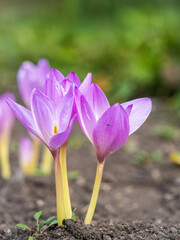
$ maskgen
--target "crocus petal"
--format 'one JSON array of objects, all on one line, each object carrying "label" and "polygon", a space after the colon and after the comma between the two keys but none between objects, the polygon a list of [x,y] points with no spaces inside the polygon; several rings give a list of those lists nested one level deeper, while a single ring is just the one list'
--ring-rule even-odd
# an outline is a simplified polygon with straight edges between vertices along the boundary
[{"label": "crocus petal", "polygon": [[51,79],[52,78],[60,82],[58,83],[61,83],[64,79],[65,78],[62,73],[55,69],[50,69],[50,70],[47,75],[47,78]]},{"label": "crocus petal", "polygon": [[131,134],[137,130],[145,121],[149,115],[151,111],[152,107],[152,104],[151,99],[147,98],[140,98],[138,99],[137,99],[123,103],[120,105],[126,110],[130,105],[134,105],[133,106],[130,113],[129,118],[130,130],[130,134]]},{"label": "crocus petal", "polygon": [[89,87],[88,92],[86,95],[87,102],[88,102],[95,116],[95,117],[97,121],[110,106],[108,101],[105,95],[101,89],[95,84],[94,83]]},{"label": "crocus petal", "polygon": [[101,162],[111,153],[117,150],[124,145],[128,137],[129,133],[129,120],[127,115],[125,111],[121,105],[117,103],[108,109],[102,116],[97,123],[95,129],[94,127],[93,136],[93,142],[96,149],[98,160]]},{"label": "crocus petal", "polygon": [[54,115],[54,108],[51,100],[41,92],[37,89],[34,89],[32,93],[32,97],[31,106],[33,116],[36,123],[41,132],[44,137],[46,144],[48,144],[50,138],[54,133],[55,116]]},{"label": "crocus petal", "polygon": [[51,138],[48,145],[49,145],[50,152],[51,151],[53,151],[57,149],[63,145],[67,140],[68,139],[72,129],[75,123],[76,119],[76,115],[75,114],[71,121],[68,128],[63,132],[55,134],[52,138],[51,136]]},{"label": "crocus petal", "polygon": [[30,110],[29,110],[18,104],[11,99],[7,99],[7,102],[9,106],[13,113],[16,117],[25,127],[26,128],[37,137],[42,141],[44,142],[44,140],[41,134],[34,121],[33,116]]},{"label": "crocus petal", "polygon": [[62,132],[65,131],[65,130],[69,124],[70,119],[72,116],[73,107],[74,103],[74,83],[70,88],[67,94],[62,98],[61,99],[58,103],[56,109],[56,121],[58,124],[58,132]]},{"label": "crocus petal", "polygon": [[80,86],[79,89],[81,93],[85,96],[91,84],[92,78],[92,74],[90,73],[89,72]]},{"label": "crocus petal", "polygon": [[73,83],[68,79],[64,79],[61,84],[61,86],[63,94],[64,95],[68,92],[70,88]]},{"label": "crocus petal", "polygon": [[78,120],[82,130],[92,143],[92,137],[93,129],[96,124],[96,120],[94,114],[85,97],[82,95],[80,98],[80,105],[77,106],[78,112]]},{"label": "crocus petal", "polygon": [[37,68],[41,71],[38,72],[40,72],[42,77],[46,77],[46,75],[48,72],[50,68],[49,62],[45,59],[40,59],[37,64]]},{"label": "crocus petal", "polygon": [[24,61],[26,62],[23,62],[17,73],[17,75],[18,87],[22,98],[25,103],[29,108],[30,106],[30,96],[33,89],[33,88],[38,86],[36,79],[37,77],[35,76],[36,72],[36,66],[32,63],[28,61]]},{"label": "crocus petal", "polygon": [[80,86],[81,82],[79,78],[78,77],[75,72],[72,72],[68,74],[66,78],[67,79],[68,79],[78,87]]},{"label": "crocus petal", "polygon": [[63,94],[61,86],[59,82],[59,81],[56,80],[56,78],[47,78],[46,81],[45,85],[44,94],[50,98],[54,104],[57,104],[59,100],[63,97]]}]

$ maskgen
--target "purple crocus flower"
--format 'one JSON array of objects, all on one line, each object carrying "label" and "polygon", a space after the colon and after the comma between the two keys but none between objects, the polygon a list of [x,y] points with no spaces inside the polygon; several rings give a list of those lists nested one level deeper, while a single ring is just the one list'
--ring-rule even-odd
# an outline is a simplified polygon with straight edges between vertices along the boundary
[{"label": "purple crocus flower", "polygon": [[117,150],[124,145],[127,140],[129,135],[135,131],[141,126],[148,116],[150,112],[152,107],[151,100],[148,98],[144,98],[138,99],[121,104],[117,103],[112,106],[111,107],[105,95],[102,91],[96,84],[92,84],[89,88],[86,96],[81,95],[77,89],[76,94],[76,103],[78,114],[78,120],[83,131],[95,147],[98,161],[97,162],[97,168],[95,181],[92,195],[90,203],[85,219],[85,224],[90,224],[92,220],[96,205],[100,187],[103,171],[105,160],[108,155]]},{"label": "purple crocus flower", "polygon": [[33,145],[32,141],[28,138],[27,137],[23,137],[20,141],[19,146],[19,155],[20,165],[23,171],[27,174],[28,174],[29,166],[30,166],[33,155]]},{"label": "purple crocus flower", "polygon": [[68,92],[65,96],[61,98],[57,105],[54,104],[53,101],[38,89],[36,88],[32,91],[31,100],[31,111],[16,103],[13,100],[9,99],[7,101],[11,109],[14,114],[18,119],[25,127],[45,144],[50,150],[52,152],[59,148],[59,147],[65,143],[69,136],[72,128],[74,124],[76,118],[75,114],[72,118],[72,112],[74,101],[74,86],[71,86]]},{"label": "purple crocus flower", "polygon": [[0,138],[1,138],[5,135],[9,134],[11,132],[14,121],[14,117],[6,102],[7,99],[15,100],[15,98],[13,94],[9,92],[5,93],[0,97]]},{"label": "purple crocus flower", "polygon": [[[56,102],[47,96],[36,88],[32,91],[31,98],[31,111],[16,103],[10,99],[7,101],[11,109],[14,114],[23,125],[32,133],[38,138],[48,147],[52,154],[54,159],[55,172],[56,190],[57,214],[58,221],[58,225],[62,225],[62,220],[66,218],[70,218],[72,215],[72,211],[70,201],[68,183],[67,173],[66,168],[66,147],[69,136],[76,120],[76,114],[73,113],[74,103],[74,89],[75,87],[73,83],[69,89],[67,93],[63,96]],[[54,90],[54,94],[56,94],[56,90]]]},{"label": "purple crocus flower", "polygon": [[45,59],[40,59],[37,64],[38,65],[34,65],[32,62],[28,61],[23,62],[17,74],[18,87],[22,98],[27,107],[30,108],[30,98],[32,90],[36,87],[41,90],[43,90],[45,82],[46,76],[50,68],[48,61]]},{"label": "purple crocus flower", "polygon": [[86,96],[79,96],[79,100],[76,101],[78,112],[78,119],[81,127],[83,131],[95,147],[98,159],[100,163],[111,153],[117,150],[124,145],[129,135],[136,131],[144,122],[147,118],[151,111],[152,105],[150,98],[142,98],[134,100],[121,104],[117,103],[112,106],[111,107],[104,93],[96,84],[92,84],[89,88]]},{"label": "purple crocus flower", "polygon": [[7,97],[8,98],[14,100],[15,100],[14,95],[11,93],[4,93],[0,98],[0,156],[1,174],[4,179],[9,179],[11,175],[11,173],[9,161],[9,144],[11,132],[13,125],[14,121],[14,117],[6,102]]}]

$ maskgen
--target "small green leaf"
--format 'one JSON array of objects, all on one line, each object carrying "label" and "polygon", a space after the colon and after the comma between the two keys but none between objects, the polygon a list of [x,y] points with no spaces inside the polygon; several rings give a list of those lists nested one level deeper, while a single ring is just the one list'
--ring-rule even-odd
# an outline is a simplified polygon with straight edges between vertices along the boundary
[{"label": "small green leaf", "polygon": [[78,179],[80,175],[79,172],[80,171],[73,170],[69,172],[68,173],[68,177],[70,180],[74,180]]},{"label": "small green leaf", "polygon": [[35,213],[33,217],[35,217],[33,218],[37,220],[43,215],[43,211],[38,211],[40,212]]},{"label": "small green leaf", "polygon": [[27,225],[23,224],[18,224],[15,226],[19,227],[24,228],[29,230],[30,229]]},{"label": "small green leaf", "polygon": [[39,224],[39,229],[44,225],[45,221],[41,221]]},{"label": "small green leaf", "polygon": [[47,223],[51,221],[56,217],[54,216],[50,217],[44,222]]},{"label": "small green leaf", "polygon": [[71,219],[75,220],[77,218],[75,212],[73,212]]},{"label": "small green leaf", "polygon": [[49,227],[53,225],[58,224],[58,220],[55,220],[51,222],[49,226]]},{"label": "small green leaf", "polygon": [[35,239],[31,236],[27,239],[29,240],[33,240]]}]

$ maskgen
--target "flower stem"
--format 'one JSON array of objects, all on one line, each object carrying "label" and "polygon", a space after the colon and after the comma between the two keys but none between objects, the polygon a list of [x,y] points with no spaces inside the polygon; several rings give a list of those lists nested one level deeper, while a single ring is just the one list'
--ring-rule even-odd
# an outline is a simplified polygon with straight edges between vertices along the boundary
[{"label": "flower stem", "polygon": [[33,141],[33,155],[30,163],[28,167],[27,174],[34,174],[37,168],[38,161],[39,155],[40,144],[40,140],[38,138],[34,138]]},{"label": "flower stem", "polygon": [[11,172],[9,158],[9,136],[5,136],[4,138],[3,136],[0,142],[0,156],[1,168],[1,172],[2,178],[7,179],[9,179],[11,175]]},{"label": "flower stem", "polygon": [[65,218],[64,199],[63,194],[63,188],[62,177],[60,161],[60,150],[58,150],[58,151],[54,158],[55,175],[56,193],[56,200],[57,212],[58,226],[61,226],[62,224],[62,222]]},{"label": "flower stem", "polygon": [[62,173],[63,189],[64,201],[65,213],[66,219],[68,219],[72,217],[72,211],[70,198],[68,182],[67,169],[66,153],[67,149],[67,143],[65,143],[65,144],[61,146],[60,151],[60,160]]},{"label": "flower stem", "polygon": [[103,172],[104,164],[104,160],[101,164],[98,160],[97,162],[97,167],[95,181],[92,195],[88,210],[86,215],[84,223],[86,224],[90,224],[92,220],[96,206],[99,192],[100,187],[101,183],[102,176]]},{"label": "flower stem", "polygon": [[52,166],[52,156],[48,148],[45,146],[43,149],[42,161],[41,165],[41,169],[43,173],[43,174],[47,175],[50,175],[51,174]]}]

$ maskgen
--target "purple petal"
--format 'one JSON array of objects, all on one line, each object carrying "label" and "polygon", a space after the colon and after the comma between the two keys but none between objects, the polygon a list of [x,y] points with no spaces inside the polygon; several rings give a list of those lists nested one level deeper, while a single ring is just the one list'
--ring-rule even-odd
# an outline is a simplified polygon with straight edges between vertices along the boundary
[{"label": "purple petal", "polygon": [[147,98],[140,98],[138,99],[137,99],[123,103],[121,105],[126,111],[130,105],[134,105],[133,106],[130,113],[129,118],[130,130],[130,134],[131,134],[137,130],[145,121],[149,115],[151,111],[152,107],[152,104],[151,99]]},{"label": "purple petal", "polygon": [[80,86],[81,82],[75,72],[71,72],[71,73],[67,75],[66,79],[68,79],[78,87]]},{"label": "purple petal", "polygon": [[19,149],[19,157],[20,161],[22,164],[23,165],[28,165],[30,162],[32,158],[33,154],[33,146],[32,142],[29,138],[25,137],[20,140]]},{"label": "purple petal", "polygon": [[54,104],[57,104],[59,100],[63,97],[63,94],[61,86],[59,82],[60,81],[58,81],[54,78],[47,78],[46,81],[45,85],[44,94],[50,98]]},{"label": "purple petal", "polygon": [[32,100],[31,107],[33,116],[36,123],[41,132],[44,137],[46,144],[48,144],[49,140],[52,136],[54,134],[55,116],[55,111],[51,100],[41,92],[37,89],[34,89],[32,93]]},{"label": "purple petal", "polygon": [[29,131],[32,133],[42,141],[44,142],[43,138],[40,131],[39,131],[38,127],[37,127],[32,114],[31,111],[16,103],[12,100],[11,99],[7,99],[7,102],[13,113],[16,117],[25,127]]},{"label": "purple petal", "polygon": [[9,97],[11,100],[15,100],[15,98],[13,94],[9,92],[5,93],[0,97],[0,134],[1,136],[8,133],[9,131],[9,134],[11,130],[14,122],[14,116],[6,101]]},{"label": "purple petal", "polygon": [[39,69],[41,74],[42,74],[42,77],[46,77],[46,75],[48,72],[50,68],[49,62],[45,59],[40,59],[37,64],[37,68]]},{"label": "purple petal", "polygon": [[93,135],[93,142],[97,152],[98,160],[101,162],[111,153],[117,150],[124,145],[128,137],[129,133],[129,120],[127,115],[123,108],[122,108],[120,104],[117,103],[108,109],[102,116],[97,123],[96,127],[94,128]]},{"label": "purple petal", "polygon": [[71,121],[68,128],[63,132],[55,134],[50,140],[49,143],[49,147],[50,151],[53,151],[57,149],[63,145],[67,140],[68,139],[72,129],[75,123],[76,119],[76,115],[75,114]]},{"label": "purple petal", "polygon": [[74,85],[71,85],[71,86],[68,92],[58,103],[56,109],[56,121],[58,124],[58,132],[62,132],[65,131],[65,130],[69,124],[69,122],[72,116],[73,107],[74,103]]},{"label": "purple petal", "polygon": [[103,114],[110,106],[108,101],[105,95],[101,89],[95,84],[94,83],[89,87],[88,92],[86,95],[87,102],[88,102],[95,116],[96,120],[99,120],[100,118]]},{"label": "purple petal", "polygon": [[92,143],[92,135],[94,127],[96,124],[96,120],[91,108],[90,107],[87,101],[83,95],[80,98],[80,105],[78,105],[78,120],[82,130]]},{"label": "purple petal", "polygon": [[62,73],[55,69],[50,69],[50,70],[47,75],[47,78],[51,79],[55,79],[55,80],[59,81],[60,84],[65,78]]},{"label": "purple petal", "polygon": [[92,74],[90,73],[89,72],[80,86],[79,89],[81,93],[85,96],[91,84],[92,78]]},{"label": "purple petal", "polygon": [[29,108],[30,106],[30,99],[31,93],[33,89],[34,88],[38,86],[36,72],[36,66],[32,63],[28,61],[24,61],[18,71],[17,75],[18,87],[22,98],[25,103]]},{"label": "purple petal", "polygon": [[73,83],[68,79],[64,79],[61,84],[63,95],[65,95],[69,90]]}]

